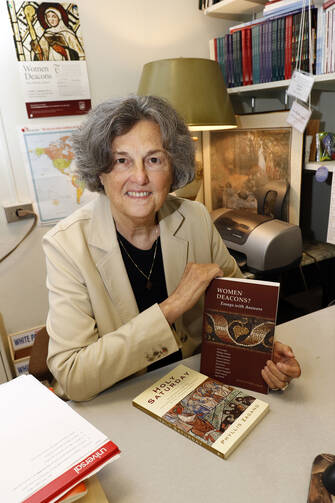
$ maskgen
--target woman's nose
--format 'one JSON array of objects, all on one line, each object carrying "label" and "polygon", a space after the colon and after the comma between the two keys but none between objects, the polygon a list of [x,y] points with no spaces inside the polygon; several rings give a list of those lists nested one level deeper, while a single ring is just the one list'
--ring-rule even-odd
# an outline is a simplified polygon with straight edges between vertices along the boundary
[{"label": "woman's nose", "polygon": [[148,175],[143,161],[142,160],[135,163],[134,164],[132,172],[132,179],[137,183],[142,185],[148,182]]}]

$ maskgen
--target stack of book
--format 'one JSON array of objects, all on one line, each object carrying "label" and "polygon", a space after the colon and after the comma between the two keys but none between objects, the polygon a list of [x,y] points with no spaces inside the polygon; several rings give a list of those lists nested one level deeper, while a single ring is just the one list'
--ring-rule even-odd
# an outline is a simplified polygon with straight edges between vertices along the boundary
[{"label": "stack of book", "polygon": [[[101,432],[77,413],[65,402],[31,375],[22,375],[0,386],[0,408],[1,418],[0,441],[4,458],[2,469],[1,500],[7,503],[49,503],[57,501],[80,482],[95,474],[108,463],[118,458],[120,453],[119,448]],[[67,503],[77,496],[72,493],[66,496]],[[80,491],[85,493],[85,488]]]},{"label": "stack of book", "polygon": [[295,68],[315,74],[335,72],[335,50],[334,46],[335,18],[335,0],[327,0],[323,3],[319,0],[311,0],[311,8],[302,9],[304,5],[302,0],[272,0],[266,4],[263,13],[263,17],[231,27],[228,34],[210,40],[210,57],[219,62],[227,87],[236,87],[290,79]]}]

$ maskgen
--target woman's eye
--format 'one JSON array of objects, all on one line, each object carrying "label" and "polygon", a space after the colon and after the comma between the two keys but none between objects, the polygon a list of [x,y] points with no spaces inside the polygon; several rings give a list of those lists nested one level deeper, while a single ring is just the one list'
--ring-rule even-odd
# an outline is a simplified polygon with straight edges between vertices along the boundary
[{"label": "woman's eye", "polygon": [[114,159],[114,163],[113,163],[115,167],[119,167],[126,168],[128,167],[130,163],[129,159],[125,157],[120,157],[122,158],[118,158]]},{"label": "woman's eye", "polygon": [[154,164],[158,164],[162,161],[157,157],[150,157],[149,160],[150,163]]}]

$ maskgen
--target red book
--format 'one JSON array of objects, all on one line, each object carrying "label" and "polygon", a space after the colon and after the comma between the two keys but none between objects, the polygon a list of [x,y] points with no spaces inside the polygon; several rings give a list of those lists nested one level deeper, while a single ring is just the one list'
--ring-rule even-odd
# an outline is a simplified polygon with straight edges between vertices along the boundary
[{"label": "red book", "polygon": [[59,503],[72,503],[76,501],[86,495],[88,491],[85,482],[81,482],[69,491],[56,502]]},{"label": "red book", "polygon": [[242,28],[241,33],[241,37],[242,57],[242,67],[243,85],[248,85],[250,80],[249,73],[249,68],[247,59],[248,59],[247,43],[246,34],[247,30]]},{"label": "red book", "polygon": [[285,21],[285,80],[291,78],[292,74],[292,21],[293,23],[292,15],[287,15]]},{"label": "red book", "polygon": [[264,393],[268,393],[268,387],[261,375],[261,371],[268,360],[272,358],[275,325],[276,321],[279,292],[279,283],[255,280],[228,278],[215,278],[206,290],[203,323],[201,357],[201,372],[226,384]]}]

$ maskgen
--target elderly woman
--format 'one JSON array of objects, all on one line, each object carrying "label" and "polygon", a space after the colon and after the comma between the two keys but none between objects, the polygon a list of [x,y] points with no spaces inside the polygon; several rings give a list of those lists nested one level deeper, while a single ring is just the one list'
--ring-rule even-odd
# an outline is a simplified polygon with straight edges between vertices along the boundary
[{"label": "elderly woman", "polygon": [[[47,258],[47,282],[50,308],[46,326],[50,336],[48,365],[56,380],[55,390],[59,395],[76,400],[87,400],[127,376],[190,356],[200,348],[203,307],[203,294],[210,281],[217,276],[242,276],[236,262],[228,252],[203,204],[174,197],[170,192],[185,185],[193,179],[194,155],[192,140],[184,123],[166,102],[156,97],[133,97],[104,102],[91,111],[86,121],[73,138],[79,173],[89,189],[100,194],[95,200],[58,223],[44,238],[44,248]],[[272,388],[282,388],[291,378],[299,375],[300,369],[289,347],[277,343],[274,362],[270,362],[263,372],[263,377]]]}]

